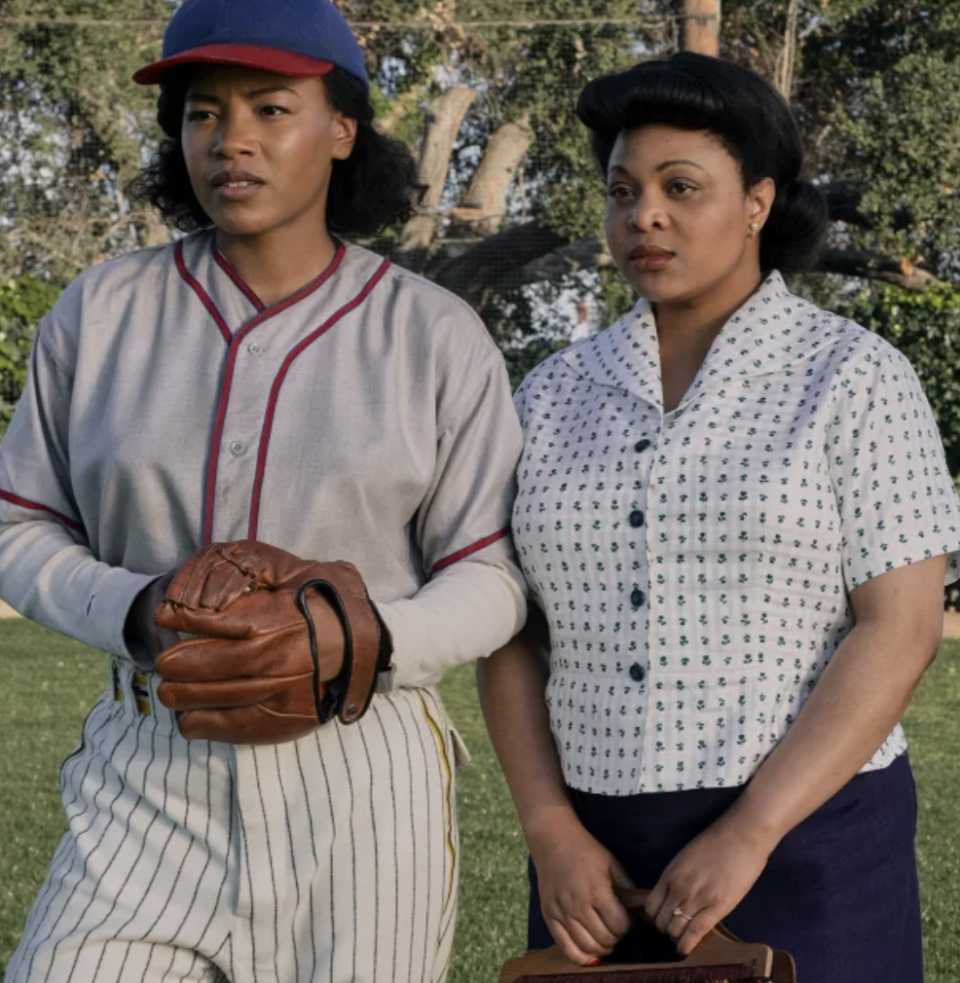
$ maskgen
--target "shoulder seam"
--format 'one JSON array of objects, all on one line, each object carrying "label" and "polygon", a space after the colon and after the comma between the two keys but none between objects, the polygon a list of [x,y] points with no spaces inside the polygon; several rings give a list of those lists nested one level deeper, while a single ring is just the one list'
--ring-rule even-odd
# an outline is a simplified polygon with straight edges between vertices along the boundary
[{"label": "shoulder seam", "polygon": [[453,405],[450,410],[451,422],[438,431],[438,437],[442,437],[451,431],[460,421],[462,407],[469,404],[484,387],[488,381],[491,369],[499,369],[506,374],[506,368],[502,354],[494,343],[491,352],[484,363],[476,368],[477,382],[466,391]]}]

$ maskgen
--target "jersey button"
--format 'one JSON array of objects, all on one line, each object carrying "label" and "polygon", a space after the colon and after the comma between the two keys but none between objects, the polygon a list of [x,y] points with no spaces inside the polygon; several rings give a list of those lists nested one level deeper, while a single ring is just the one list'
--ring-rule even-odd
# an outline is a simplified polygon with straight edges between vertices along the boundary
[{"label": "jersey button", "polygon": [[251,354],[255,355],[259,355],[263,353],[262,347],[256,342],[251,342],[248,346],[248,350]]},{"label": "jersey button", "polygon": [[242,454],[246,449],[244,444],[240,441],[233,441],[229,446],[230,451],[234,456],[238,456]]},{"label": "jersey button", "polygon": [[644,515],[640,510],[635,510],[630,514],[629,519],[630,525],[634,528],[641,528],[644,524]]},{"label": "jersey button", "polygon": [[651,447],[651,441],[647,439],[642,439],[636,443],[635,448],[636,452],[643,453]]},{"label": "jersey button", "polygon": [[634,681],[640,683],[645,679],[646,674],[644,668],[638,663],[633,663],[629,669],[629,675]]},{"label": "jersey button", "polygon": [[644,603],[646,599],[644,593],[639,588],[635,588],[631,594],[631,602],[634,608],[640,608]]}]

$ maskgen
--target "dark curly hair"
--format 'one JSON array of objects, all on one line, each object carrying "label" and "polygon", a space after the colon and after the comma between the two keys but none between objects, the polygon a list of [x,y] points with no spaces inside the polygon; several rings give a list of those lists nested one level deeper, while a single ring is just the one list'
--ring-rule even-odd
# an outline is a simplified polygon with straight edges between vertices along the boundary
[{"label": "dark curly hair", "polygon": [[815,185],[800,179],[804,155],[799,129],[788,105],[768,82],[746,67],[686,51],[665,60],[650,60],[626,71],[596,79],[585,87],[577,106],[578,117],[591,130],[595,156],[605,176],[616,140],[621,132],[648,124],[662,124],[690,130],[702,130],[714,134],[740,164],[745,190],[768,176],[778,187],[774,203],[761,235],[761,268],[794,274],[814,266],[826,237],[829,224],[827,203],[822,193]]},{"label": "dark curly hair", "polygon": [[[356,142],[348,160],[334,160],[327,206],[327,225],[332,234],[365,237],[375,236],[389,226],[407,221],[421,204],[425,189],[419,182],[417,163],[407,146],[378,132],[372,125],[375,114],[365,87],[349,73],[337,68],[323,78],[332,108],[358,123]],[[157,152],[128,189],[132,199],[155,206],[171,226],[186,233],[208,228],[213,224],[202,208],[193,190],[187,169],[180,137],[184,108],[192,71],[188,68],[172,73],[161,83],[157,119],[166,136]]]}]

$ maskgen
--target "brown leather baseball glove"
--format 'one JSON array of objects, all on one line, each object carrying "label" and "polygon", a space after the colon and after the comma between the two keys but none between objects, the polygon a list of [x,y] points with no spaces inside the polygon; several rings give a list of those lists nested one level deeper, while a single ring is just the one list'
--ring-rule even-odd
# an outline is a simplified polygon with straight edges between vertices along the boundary
[{"label": "brown leather baseball glove", "polygon": [[159,627],[198,636],[163,651],[154,666],[162,681],[157,694],[164,705],[178,713],[180,731],[185,737],[237,743],[275,744],[298,739],[336,716],[346,724],[359,720],[369,706],[378,672],[389,660],[389,639],[357,569],[347,562],[310,562],[264,543],[247,541],[209,546],[195,555],[176,574],[154,616]]}]

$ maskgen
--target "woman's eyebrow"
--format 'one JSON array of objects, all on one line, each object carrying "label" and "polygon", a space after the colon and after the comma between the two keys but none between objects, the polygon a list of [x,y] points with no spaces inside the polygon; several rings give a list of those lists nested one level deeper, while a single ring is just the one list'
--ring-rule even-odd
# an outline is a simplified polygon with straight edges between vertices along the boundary
[{"label": "woman's eyebrow", "polygon": [[[245,98],[252,99],[282,91],[291,93],[299,98],[300,94],[294,89],[290,87],[282,85],[273,85],[264,87],[245,93]],[[220,105],[224,102],[220,97],[205,93],[190,91],[187,96],[187,100],[192,101],[206,102]]]},{"label": "woman's eyebrow", "polygon": [[288,92],[300,98],[300,94],[294,89],[288,86],[282,85],[273,85],[264,87],[246,93],[247,98],[257,98],[262,96],[279,92]]},{"label": "woman's eyebrow", "polygon": [[673,166],[682,165],[689,165],[707,173],[705,169],[694,161],[687,159],[675,159],[665,161],[656,166],[655,171],[659,173]]}]

